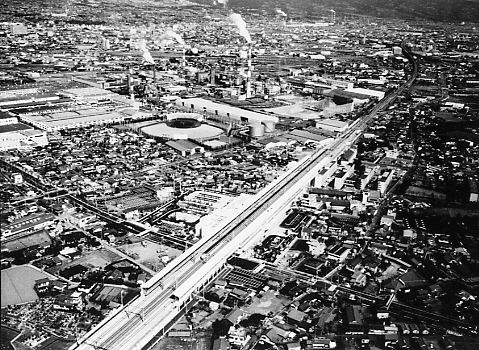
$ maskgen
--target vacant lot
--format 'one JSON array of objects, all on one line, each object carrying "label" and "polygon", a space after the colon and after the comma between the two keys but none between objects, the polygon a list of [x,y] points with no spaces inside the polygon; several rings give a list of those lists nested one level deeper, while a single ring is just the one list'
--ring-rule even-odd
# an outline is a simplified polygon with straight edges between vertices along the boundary
[{"label": "vacant lot", "polygon": [[38,297],[34,289],[35,280],[46,278],[55,279],[54,277],[30,265],[24,265],[20,266],[15,266],[1,271],[1,306],[2,308],[8,305],[25,303],[34,301],[38,299]]},{"label": "vacant lot", "polygon": [[261,298],[255,296],[251,304],[241,308],[246,312],[251,314],[258,313],[266,315],[270,312],[275,314],[281,310],[284,306],[290,303],[289,299],[280,295],[276,296],[274,292],[268,291],[263,294]]},{"label": "vacant lot", "polygon": [[62,265],[56,266],[46,270],[49,272],[55,274],[60,270],[62,270],[70,266],[80,264],[90,268],[96,268],[94,267],[102,268],[111,263],[122,259],[122,257],[114,253],[104,249],[99,249],[86,252],[78,259],[64,261]]},{"label": "vacant lot", "polygon": [[150,241],[146,241],[138,242],[122,246],[122,247],[118,249],[125,253],[140,263],[155,271],[159,271],[165,266],[168,261],[172,260],[181,254],[181,251],[167,246],[161,245]]}]

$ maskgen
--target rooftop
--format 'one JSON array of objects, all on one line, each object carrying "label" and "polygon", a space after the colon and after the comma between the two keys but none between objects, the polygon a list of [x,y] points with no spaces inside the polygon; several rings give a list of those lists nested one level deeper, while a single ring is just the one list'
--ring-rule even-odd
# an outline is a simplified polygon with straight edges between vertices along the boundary
[{"label": "rooftop", "polygon": [[224,104],[222,104],[205,99],[201,98],[190,98],[186,99],[181,99],[176,102],[180,103],[184,102],[186,107],[190,107],[190,105],[194,105],[196,109],[205,108],[209,111],[218,111],[219,114],[229,114],[232,118],[236,117],[238,119],[242,117],[248,119],[248,121],[261,122],[271,122],[276,123],[279,121],[278,117],[273,116],[231,106]]}]

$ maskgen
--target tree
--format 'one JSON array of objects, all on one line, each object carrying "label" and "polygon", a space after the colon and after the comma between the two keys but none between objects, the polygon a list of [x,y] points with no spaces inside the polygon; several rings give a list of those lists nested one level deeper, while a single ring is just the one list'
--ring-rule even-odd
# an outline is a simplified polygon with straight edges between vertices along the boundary
[{"label": "tree", "polygon": [[223,320],[218,320],[214,321],[212,325],[213,333],[213,338],[216,339],[222,336],[224,336],[228,335],[228,332],[233,323],[227,319],[221,319]]}]

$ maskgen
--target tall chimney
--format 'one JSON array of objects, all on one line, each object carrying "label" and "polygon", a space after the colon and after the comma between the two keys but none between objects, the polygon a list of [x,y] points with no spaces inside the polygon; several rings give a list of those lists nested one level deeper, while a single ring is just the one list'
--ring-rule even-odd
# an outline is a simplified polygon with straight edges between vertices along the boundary
[{"label": "tall chimney", "polygon": [[133,71],[131,67],[131,65],[128,69],[127,78],[127,84],[128,94],[133,94],[133,90],[132,77]]},{"label": "tall chimney", "polygon": [[213,66],[210,70],[210,84],[213,84],[214,86],[215,82],[215,78],[216,72],[214,67]]},{"label": "tall chimney", "polygon": [[247,61],[248,68],[247,72],[246,91],[246,98],[250,98],[252,95],[251,91],[251,87],[252,67],[252,57],[251,46],[250,44],[248,48]]}]

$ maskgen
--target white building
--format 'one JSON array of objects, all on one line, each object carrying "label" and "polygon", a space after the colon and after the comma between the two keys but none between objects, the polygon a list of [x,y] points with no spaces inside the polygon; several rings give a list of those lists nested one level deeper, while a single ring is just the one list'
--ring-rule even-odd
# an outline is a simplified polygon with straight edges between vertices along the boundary
[{"label": "white building", "polygon": [[37,102],[50,102],[60,100],[60,96],[53,94],[31,94],[23,93],[20,91],[15,90],[13,91],[8,91],[4,93],[0,94],[0,98],[3,98],[0,102],[0,107],[5,108],[3,109],[8,109],[9,106],[21,104],[27,104]]},{"label": "white building", "polygon": [[116,94],[108,90],[103,89],[94,87],[87,87],[83,88],[75,88],[63,90],[61,94],[68,96],[74,100],[78,103],[88,103],[97,102],[101,100],[109,100],[113,98]]},{"label": "white building", "polygon": [[45,131],[30,129],[23,130],[4,132],[0,132],[0,151],[3,151],[11,149],[19,149],[35,147],[40,146],[44,146],[48,144],[48,140],[47,135]]},{"label": "white building", "polygon": [[338,190],[342,189],[346,180],[347,179],[353,174],[354,170],[354,166],[353,165],[350,165],[342,167],[336,172],[334,180],[334,190]]},{"label": "white building", "polygon": [[341,132],[345,131],[348,127],[348,123],[346,122],[338,121],[340,120],[325,118],[327,119],[322,119],[317,121],[316,123],[316,127],[319,128],[335,132]]},{"label": "white building", "polygon": [[469,181],[469,188],[470,192],[469,199],[470,202],[478,202],[479,198],[479,193],[477,183],[474,179],[470,178]]},{"label": "white building", "polygon": [[335,245],[337,246],[332,247],[330,251],[328,253],[328,258],[339,262],[344,262],[346,259],[350,251],[350,249],[339,245]]},{"label": "white building", "polygon": [[378,182],[378,189],[380,192],[382,196],[386,191],[393,178],[395,171],[393,170],[385,172],[381,175],[381,176]]},{"label": "white building", "polygon": [[361,185],[360,189],[363,190],[365,189],[368,184],[379,170],[380,167],[378,166],[366,166],[365,169],[363,177],[361,179]]},{"label": "white building", "polygon": [[375,97],[379,100],[383,99],[385,95],[385,92],[383,91],[375,90],[371,89],[359,88],[349,88],[344,91],[356,93],[373,97]]},{"label": "white building", "polygon": [[101,125],[109,123],[119,123],[125,120],[125,116],[119,113],[106,110],[108,109],[92,108],[84,108],[73,111],[63,111],[52,113],[25,115],[21,116],[21,120],[40,129],[45,130],[50,132],[74,128],[84,127],[92,125]]},{"label": "white building", "polygon": [[8,113],[1,111],[0,112],[0,126],[7,125],[18,123],[18,118],[15,116],[13,116]]},{"label": "white building", "polygon": [[192,112],[207,114],[207,117],[216,118],[225,122],[225,123],[232,122],[247,124],[255,124],[262,123],[265,127],[265,132],[270,132],[274,131],[275,127],[279,120],[278,117],[247,110],[223,104],[200,98],[189,98],[187,99],[177,99],[175,102],[176,105],[184,108]]},{"label": "white building", "polygon": [[232,344],[240,347],[244,347],[249,340],[251,336],[247,334],[246,329],[242,327],[236,328],[235,326],[231,326],[228,333],[228,339],[231,345]]}]

